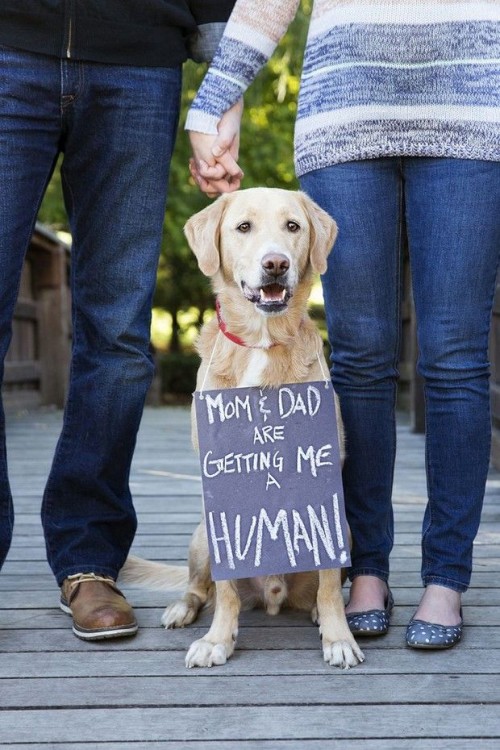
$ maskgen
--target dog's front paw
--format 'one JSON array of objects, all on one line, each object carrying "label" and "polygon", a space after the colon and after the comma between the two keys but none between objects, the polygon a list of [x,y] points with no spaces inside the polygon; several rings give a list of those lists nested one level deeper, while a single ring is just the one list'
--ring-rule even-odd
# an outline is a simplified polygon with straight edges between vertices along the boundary
[{"label": "dog's front paw", "polygon": [[164,627],[168,629],[179,628],[184,627],[190,624],[195,620],[198,613],[198,610],[193,607],[189,607],[187,603],[183,600],[179,600],[166,608],[161,618],[161,622]]},{"label": "dog's front paw", "polygon": [[331,641],[324,639],[322,644],[324,661],[330,665],[338,667],[342,669],[348,669],[355,666],[359,663],[363,662],[365,658],[363,653],[354,640],[352,642],[344,640]]},{"label": "dog's front paw", "polygon": [[185,663],[188,668],[197,667],[211,667],[225,664],[227,660],[232,654],[235,646],[223,643],[213,643],[203,638],[193,642],[188,651],[185,659]]}]

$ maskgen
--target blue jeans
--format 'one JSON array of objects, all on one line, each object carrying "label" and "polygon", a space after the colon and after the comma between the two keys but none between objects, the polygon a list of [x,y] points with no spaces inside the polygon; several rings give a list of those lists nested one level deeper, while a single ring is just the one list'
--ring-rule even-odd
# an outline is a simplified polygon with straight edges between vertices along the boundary
[{"label": "blue jeans", "polygon": [[[149,351],[151,307],[163,226],[169,165],[178,121],[181,80],[181,68],[142,68],[62,60],[0,47],[0,357],[1,371],[11,335],[11,323],[24,258],[39,206],[59,154],[63,151],[62,178],[65,203],[72,232],[71,274],[73,334],[69,390],[62,431],[43,499],[42,518],[49,563],[59,583],[67,576],[85,570],[116,577],[132,543],[137,524],[129,487],[129,471],[146,394],[155,368]],[[12,535],[13,509],[7,474],[3,407],[0,416],[0,565],[7,554]]]},{"label": "blue jeans", "polygon": [[479,526],[490,454],[490,435],[488,337],[500,245],[500,164],[481,161],[415,158],[387,158],[343,164],[304,175],[301,187],[338,221],[339,233],[323,281],[327,322],[332,352],[332,381],[340,399],[346,429],[347,453],[344,474],[346,510],[353,536],[351,577],[371,574],[387,581],[393,538],[392,485],[396,446],[395,407],[400,342],[401,242],[404,225],[408,236],[419,351],[418,370],[425,383],[426,455],[428,499],[423,522],[422,545],[422,577],[424,585],[433,583],[464,592],[470,582],[473,542]]}]

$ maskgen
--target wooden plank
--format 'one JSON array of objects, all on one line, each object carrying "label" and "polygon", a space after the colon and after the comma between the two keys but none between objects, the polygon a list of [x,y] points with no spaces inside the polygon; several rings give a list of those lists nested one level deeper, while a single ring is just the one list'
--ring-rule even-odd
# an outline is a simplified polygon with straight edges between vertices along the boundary
[{"label": "wooden plank", "polygon": [[[57,591],[55,596],[51,598],[52,608],[25,610],[9,609],[4,606],[0,611],[0,620],[5,627],[26,627],[29,620],[36,617],[37,629],[51,629],[65,624],[58,606]],[[269,616],[261,610],[256,610],[242,613],[240,617],[240,628],[247,626],[265,629],[274,629],[286,626],[301,627],[308,626],[311,621],[310,616],[307,612],[292,613],[284,612],[276,616]],[[463,605],[464,622],[470,626],[494,626],[498,621],[500,614],[500,607]],[[136,607],[140,623],[144,627],[156,627],[158,623],[158,614],[156,608],[144,607]],[[404,625],[411,619],[415,606],[395,606],[391,620],[393,626]],[[179,598],[179,593],[164,594],[165,606]],[[209,625],[211,616],[210,612],[204,612],[201,621],[203,625]],[[133,594],[128,592],[128,599],[134,606],[135,602]],[[415,605],[419,597],[415,596]]]},{"label": "wooden plank", "polygon": [[[19,585],[0,597],[0,611],[7,609],[22,610],[35,609],[57,608],[58,592],[54,585],[51,589],[42,589],[20,590],[23,584],[19,581]],[[160,610],[177,595],[164,591],[148,591],[144,589],[136,589],[121,587],[135,607],[155,607]],[[500,606],[500,589],[477,589],[472,587],[467,592],[464,598],[464,604],[468,612],[470,607]],[[264,618],[265,626],[270,627],[271,623],[293,625],[296,621],[299,625],[304,622],[304,614],[298,615],[299,619],[295,620],[293,614],[287,611],[286,616],[283,612],[276,618],[271,619],[258,610],[255,614],[255,621],[252,617],[253,613],[247,612],[243,614],[245,625],[263,627],[262,618]],[[407,606],[411,608],[415,607],[421,593],[421,588],[399,588],[394,587],[393,592],[397,607]],[[344,601],[348,600],[348,594],[344,591]]]},{"label": "wooden plank", "polygon": [[415,705],[410,712],[405,705],[384,706],[383,713],[378,705],[357,707],[355,719],[344,707],[330,703],[322,706],[274,706],[271,712],[267,707],[224,707],[224,721],[220,721],[220,713],[210,708],[187,707],[171,708],[130,708],[109,710],[105,706],[100,708],[68,709],[40,711],[25,709],[20,722],[19,712],[8,710],[0,712],[0,734],[5,742],[28,742],[35,731],[38,743],[68,741],[68,731],[80,741],[101,743],[127,741],[158,741],[166,737],[180,742],[210,738],[216,740],[260,740],[372,738],[381,738],[398,736],[408,738],[476,738],[481,735],[491,738],[500,738],[500,724],[498,720],[498,705],[447,705],[445,711],[441,705]]},{"label": "wooden plank", "polygon": [[[208,631],[208,624],[201,624],[183,629],[165,631],[160,624],[161,608],[156,611],[157,620],[149,626],[143,624],[144,619],[141,610],[136,611],[140,629],[138,636],[114,642],[96,642],[90,646],[83,641],[76,640],[70,629],[71,621],[60,616],[58,626],[38,628],[38,617],[28,618],[23,614],[7,622],[0,612],[0,626],[2,633],[0,640],[0,653],[31,652],[88,652],[89,648],[101,652],[113,651],[140,652],[153,651],[163,653],[171,651],[185,652],[194,640],[203,636]],[[312,625],[306,629],[298,627],[281,628],[277,626],[264,628],[242,626],[238,632],[237,651],[239,658],[244,659],[251,665],[258,651],[279,651],[284,670],[291,650],[302,650],[313,652],[310,656],[311,670],[317,660],[321,661],[319,633],[316,627]],[[500,654],[496,652],[500,647],[500,638],[497,627],[493,625],[475,626],[467,626],[460,649],[470,651],[483,650],[487,642],[492,650],[490,657],[491,663],[500,673]],[[365,654],[372,648],[382,649],[389,653],[392,649],[405,649],[406,620],[404,625],[392,624],[389,634],[382,638],[375,637],[358,639]],[[437,654],[423,654],[426,659],[443,657],[441,651]],[[413,656],[415,661],[422,656],[417,654]]]},{"label": "wooden plank", "polygon": [[[30,564],[30,570],[33,569],[30,582],[26,584],[28,589],[39,587],[49,589],[56,587],[55,581],[50,572],[46,563],[41,561]],[[5,580],[4,585],[6,590],[14,590],[19,584],[19,578],[26,576],[26,563],[6,562],[3,576]],[[408,571],[400,572],[396,571],[391,576],[391,583],[394,587],[407,586],[411,588],[417,588],[421,587],[420,573],[417,571]],[[474,573],[474,586],[478,588],[484,588],[488,589],[500,586],[500,579],[491,576],[490,572],[486,572],[483,570],[476,570]],[[184,547],[187,547],[188,538],[185,538]],[[46,570],[46,575],[42,572]],[[183,545],[180,546],[182,551]]]},{"label": "wooden plank", "polygon": [[[143,558],[176,564],[185,564],[187,557],[187,546],[183,535],[172,539],[170,544],[161,545],[162,539],[149,542],[144,538],[133,545],[131,553]],[[15,562],[19,563],[37,561],[41,562],[46,560],[46,551],[41,545],[33,546],[31,538],[29,544],[21,544],[17,541],[10,549],[8,566]],[[400,556],[395,553],[392,557],[392,565],[399,573],[410,572],[419,573],[421,562],[419,553],[412,556]],[[475,557],[473,579],[476,572],[500,572],[500,557]],[[21,569],[21,573],[26,572],[26,567]],[[392,589],[396,587],[391,581]]]},{"label": "wooden plank", "polygon": [[[162,562],[177,561],[184,565],[187,558],[190,533],[182,531],[178,535],[168,537],[170,542],[163,547],[158,547],[156,551],[153,545],[163,541],[162,539],[152,538],[140,546],[136,543],[131,550],[131,554]],[[26,575],[26,560],[30,560],[30,571],[35,575],[40,576],[46,573],[51,574],[42,548],[34,556],[28,548],[17,548],[15,555],[10,555],[3,569],[5,575]],[[392,587],[405,586],[415,587],[421,585],[420,564],[420,557],[407,559],[404,563],[398,562],[397,569],[391,574],[390,581]],[[496,580],[491,580],[490,572],[498,571],[500,564],[499,558],[486,558],[476,559],[473,570],[473,585],[479,587],[495,588],[500,586],[500,577]],[[177,524],[172,524],[173,529],[178,528]]]},{"label": "wooden plank", "polygon": [[2,679],[2,709],[23,709],[28,698],[31,708],[60,709],[85,706],[128,707],[132,702],[135,707],[166,707],[235,706],[247,707],[283,705],[301,707],[306,695],[308,706],[330,706],[333,700],[336,705],[354,706],[376,704],[382,707],[392,703],[395,694],[400,704],[432,704],[437,693],[441,704],[495,705],[500,702],[500,683],[492,684],[491,675],[460,675],[414,674],[409,681],[407,675],[368,675],[354,670],[342,675],[342,682],[333,687],[331,675],[288,675],[286,681],[278,675],[240,676],[219,674],[213,675],[204,670],[197,674],[192,670],[186,670],[186,676],[169,678],[167,691],[164,677],[134,677],[128,676],[108,677],[105,666],[99,676],[106,679],[69,678]]},{"label": "wooden plank", "polygon": [[[182,523],[194,528],[201,519],[202,513],[199,496],[191,494],[183,497],[182,503],[184,508],[182,512],[176,511],[171,502],[166,500],[160,512],[166,523]],[[135,506],[141,515],[141,522],[150,522],[150,516],[158,517],[158,503],[164,493],[160,492],[155,497],[135,495]],[[395,545],[399,544],[399,535],[420,533],[423,517],[423,507],[414,517],[409,515],[403,520],[396,520],[395,525],[396,533]],[[500,522],[500,511],[496,508],[486,506],[482,515],[481,524],[481,531],[496,531]],[[38,512],[39,501],[23,497],[18,500],[16,495],[16,502],[20,509],[28,514]]]},{"label": "wooden plank", "polygon": [[[196,682],[197,677],[202,676],[216,680],[220,677],[241,676],[282,676],[296,675],[313,676],[320,675],[332,677],[338,673],[321,659],[318,641],[314,650],[286,648],[286,659],[281,651],[266,650],[254,651],[251,655],[238,653],[220,669],[202,670],[187,670],[184,664],[184,648],[174,651],[160,649],[125,651],[112,645],[83,648],[65,651],[3,652],[0,661],[0,679],[79,677],[95,678],[122,677],[179,677],[187,675]],[[433,654],[416,652],[403,647],[389,651],[374,644],[376,640],[371,639],[372,645],[364,648],[367,656],[366,661],[347,674],[360,675],[374,674],[393,675],[402,675],[411,683],[409,676],[421,674],[450,675],[490,675],[490,680],[496,682],[498,671],[498,654],[492,654],[490,647],[471,651],[467,648],[454,649]],[[362,685],[358,688],[361,696],[366,695]],[[186,637],[186,645],[191,640]]]},{"label": "wooden plank", "polygon": [[[172,547],[184,547],[187,553],[187,543],[190,535],[150,535],[139,532],[136,536],[133,549],[137,548],[144,549],[146,556],[150,557],[147,551],[164,546],[168,550]],[[44,550],[41,524],[37,527],[31,526],[22,531],[16,526],[12,549],[37,549],[35,559],[44,559]],[[419,544],[407,545],[398,544],[394,547],[391,557],[393,568],[397,571],[400,560],[417,560],[420,565],[421,549]],[[492,538],[490,543],[485,539],[484,543],[476,544],[474,551],[474,558],[475,564],[481,567],[487,564],[489,559],[495,559],[498,555],[499,550],[498,543]]]},{"label": "wooden plank", "polygon": [[[17,590],[14,589],[0,599],[0,610],[33,610],[58,609],[58,592],[56,588],[51,591],[37,589],[20,591],[18,586]],[[124,590],[129,599],[136,608],[151,608],[162,609],[179,595],[172,592],[152,591],[140,589]],[[483,608],[487,606],[499,607],[500,592],[498,588],[493,590],[472,588],[466,593],[464,608],[468,614],[472,607]],[[243,614],[245,625],[252,626],[266,627],[275,622],[282,626],[287,626],[291,623],[304,624],[304,615],[299,615],[300,619],[295,621],[291,612],[283,610],[277,619],[270,619],[261,612],[256,613],[256,619],[251,620],[251,613]],[[394,588],[393,592],[396,600],[396,607],[408,606],[407,612],[414,610],[422,590],[414,588]],[[468,621],[468,628],[476,623]],[[199,617],[204,618],[209,616],[204,613]],[[344,600],[347,601],[348,596],[344,594]],[[309,621],[306,615],[305,622]]]},{"label": "wooden plank", "polygon": [[[353,740],[343,738],[342,743],[343,750],[457,750],[457,740],[453,738],[426,739],[414,738],[408,740],[402,739],[396,740],[385,738],[381,740],[374,739],[366,740]],[[206,740],[182,741],[165,739],[160,741],[107,743],[103,747],[107,750],[168,750],[182,748],[182,750],[236,750],[234,741]],[[321,750],[325,750],[325,741],[303,739],[297,740],[287,739],[286,744],[280,740],[259,740],[257,749],[255,741],[238,740],[237,750]],[[498,740],[493,740],[467,738],[467,750],[498,750]],[[43,744],[43,750],[67,750],[67,742]],[[14,750],[34,750],[34,744],[9,744],[4,746]],[[96,743],[78,743],[77,750],[96,750]]]}]

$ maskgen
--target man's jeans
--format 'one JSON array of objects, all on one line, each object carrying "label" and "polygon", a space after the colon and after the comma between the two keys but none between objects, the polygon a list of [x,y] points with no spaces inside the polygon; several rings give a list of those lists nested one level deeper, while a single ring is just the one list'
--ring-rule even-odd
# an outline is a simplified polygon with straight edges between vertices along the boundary
[{"label": "man's jeans", "polygon": [[500,245],[500,163],[462,160],[414,158],[390,158],[348,163],[304,175],[301,187],[337,220],[340,229],[323,282],[328,329],[332,350],[332,381],[340,399],[346,429],[347,457],[344,473],[346,509],[354,540],[351,577],[368,573],[386,580],[389,572],[389,554],[393,545],[392,482],[396,446],[395,401],[400,343],[401,239],[404,218],[408,235],[419,350],[418,370],[425,382],[426,454],[428,500],[423,523],[422,552],[422,575],[424,584],[436,583],[463,592],[469,584],[472,564],[472,545],[479,526],[490,452],[488,336]]},{"label": "man's jeans", "polygon": [[[73,335],[69,391],[62,430],[43,499],[42,516],[49,562],[59,584],[69,574],[91,571],[116,577],[128,553],[137,524],[129,488],[129,471],[144,402],[155,369],[149,352],[150,316],[165,208],[168,173],[178,120],[181,79],[180,68],[140,68],[61,60],[0,47],[0,360],[2,369],[11,334],[11,324],[25,252],[33,229],[37,211],[59,153],[64,152],[62,167],[63,192],[73,237],[71,272]],[[4,413],[0,409],[0,565],[7,554],[12,535],[13,509],[7,474]]]}]

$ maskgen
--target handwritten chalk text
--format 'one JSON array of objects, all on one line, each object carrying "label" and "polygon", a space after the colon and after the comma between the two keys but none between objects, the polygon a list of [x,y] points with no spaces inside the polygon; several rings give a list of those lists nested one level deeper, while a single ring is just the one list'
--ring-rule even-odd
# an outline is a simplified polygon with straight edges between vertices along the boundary
[{"label": "handwritten chalk text", "polygon": [[333,529],[325,506],[320,504],[319,515],[309,503],[305,508],[307,516],[296,509],[289,511],[280,508],[272,521],[266,508],[261,508],[257,515],[252,515],[246,523],[248,529],[245,534],[242,529],[242,514],[237,514],[234,519],[234,524],[229,525],[226,511],[215,512],[210,511],[208,515],[208,525],[215,563],[220,565],[222,561],[234,570],[236,566],[235,559],[239,561],[249,561],[257,570],[261,564],[264,549],[271,541],[284,546],[291,568],[296,568],[299,555],[312,557],[311,563],[315,568],[321,564],[321,550],[325,551],[328,558],[333,562],[336,558],[334,536],[339,552],[339,560],[341,564],[347,559],[341,525],[338,497],[336,493],[332,496],[333,518]]}]

